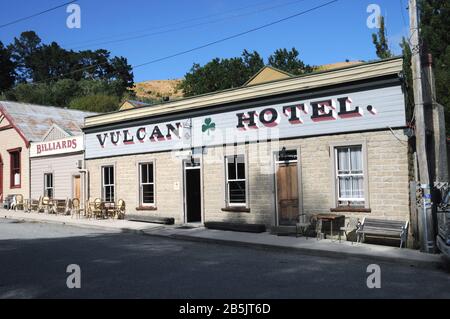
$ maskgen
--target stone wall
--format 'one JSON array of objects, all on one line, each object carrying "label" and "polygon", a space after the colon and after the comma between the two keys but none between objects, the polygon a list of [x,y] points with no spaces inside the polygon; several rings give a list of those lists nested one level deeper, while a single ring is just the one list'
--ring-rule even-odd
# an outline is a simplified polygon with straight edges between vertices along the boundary
[{"label": "stone wall", "polygon": [[[332,172],[334,165],[331,146],[337,143],[349,144],[363,142],[367,150],[368,206],[371,212],[341,212],[347,216],[353,215],[362,218],[366,216],[393,219],[402,219],[409,220],[409,174],[410,170],[407,137],[402,130],[369,132],[323,136],[234,146],[209,148],[204,151],[202,156],[203,206],[203,221],[230,221],[274,225],[276,220],[274,164],[274,152],[284,147],[299,150],[300,184],[300,210],[308,214],[319,213],[329,213],[331,208],[335,208],[333,189],[334,178]],[[183,180],[182,159],[169,152],[129,156],[122,156],[106,159],[86,160],[87,167],[90,172],[90,185],[91,197],[101,197],[101,165],[116,165],[116,199],[123,198],[127,204],[127,212],[163,217],[174,217],[177,223],[184,222],[183,203]],[[248,207],[251,212],[232,212],[221,210],[226,207],[225,196],[225,172],[224,155],[235,154],[246,154],[246,166],[248,177]],[[135,211],[139,201],[138,182],[138,162],[154,161],[156,166],[156,211]]]}]

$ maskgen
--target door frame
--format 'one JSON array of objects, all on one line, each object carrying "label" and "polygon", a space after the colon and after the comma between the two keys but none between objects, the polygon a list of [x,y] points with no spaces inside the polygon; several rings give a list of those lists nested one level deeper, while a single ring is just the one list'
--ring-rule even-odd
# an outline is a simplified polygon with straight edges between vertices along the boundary
[{"label": "door frame", "polygon": [[[303,193],[302,189],[303,187],[301,175],[302,176],[300,153],[300,148],[296,147],[286,147],[286,151],[291,151],[295,150],[297,153],[297,161],[288,161],[288,163],[297,163],[297,167],[298,199],[298,215],[303,214],[304,211],[303,206]],[[274,225],[279,227],[279,217],[278,198],[277,175],[278,164],[281,162],[277,160],[278,153],[281,152],[283,147],[278,151],[273,151],[273,173],[274,187],[275,193],[274,191],[275,207],[275,220]]]},{"label": "door frame", "polygon": [[190,158],[182,160],[182,167],[183,185],[183,189],[182,193],[183,193],[182,199],[183,211],[183,224],[194,223],[199,223],[197,222],[188,222],[187,214],[186,187],[186,170],[199,170],[200,176],[200,214],[201,220],[198,222],[202,224],[204,223],[204,219],[203,190],[203,163],[201,155],[198,157],[194,156],[194,160],[199,160],[200,165],[197,167],[186,167],[186,163],[191,162]]}]

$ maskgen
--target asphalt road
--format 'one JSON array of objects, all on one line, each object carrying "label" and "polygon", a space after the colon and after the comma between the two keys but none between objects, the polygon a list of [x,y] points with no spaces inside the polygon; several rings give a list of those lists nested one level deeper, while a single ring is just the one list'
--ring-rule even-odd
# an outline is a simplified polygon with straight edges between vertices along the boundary
[{"label": "asphalt road", "polygon": [[[450,298],[450,274],[442,270],[423,269],[390,263],[348,258],[330,258],[310,256],[289,252],[182,241],[167,238],[108,232],[57,225],[18,222],[2,219],[0,225],[0,298],[223,298],[402,298]],[[69,264],[78,264],[81,269],[81,289],[68,289],[66,283],[67,276],[66,269]],[[368,275],[367,265],[377,263],[381,270],[381,289],[369,289],[366,283]]]}]

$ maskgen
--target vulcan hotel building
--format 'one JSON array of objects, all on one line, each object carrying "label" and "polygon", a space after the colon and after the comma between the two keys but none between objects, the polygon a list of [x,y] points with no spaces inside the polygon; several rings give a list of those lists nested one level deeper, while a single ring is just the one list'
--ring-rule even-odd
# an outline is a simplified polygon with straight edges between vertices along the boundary
[{"label": "vulcan hotel building", "polygon": [[171,217],[178,223],[203,223],[209,221],[222,221],[270,226],[295,224],[299,214],[334,213],[351,216],[409,220],[410,151],[402,77],[402,58],[386,60],[300,76],[292,76],[269,67],[263,69],[242,87],[150,106],[140,107],[86,118],[83,130],[85,134],[85,162],[89,177],[90,197],[112,201],[125,200],[128,215],[136,219],[150,217]]}]

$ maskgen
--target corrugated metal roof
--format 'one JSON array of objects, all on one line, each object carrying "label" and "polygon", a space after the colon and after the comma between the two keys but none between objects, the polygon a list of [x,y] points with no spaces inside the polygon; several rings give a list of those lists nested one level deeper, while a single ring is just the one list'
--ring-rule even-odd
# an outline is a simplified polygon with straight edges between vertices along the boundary
[{"label": "corrugated metal roof", "polygon": [[403,60],[401,56],[389,59],[383,60],[368,63],[358,64],[342,68],[317,72],[271,82],[220,91],[160,104],[121,111],[117,111],[92,117],[87,117],[85,121],[85,127],[92,127],[155,116],[166,114],[172,112],[189,111],[212,106],[219,106],[224,104],[281,94],[289,93],[335,85],[356,81],[365,80],[390,75],[397,74],[402,71]]},{"label": "corrugated metal roof", "polygon": [[12,120],[14,125],[21,131],[28,141],[41,141],[42,139],[52,126],[54,124],[58,125],[68,133],[72,135],[78,135],[82,133],[81,128],[84,122],[84,117],[95,115],[98,113],[87,112],[50,106],[46,106],[6,101],[0,101],[0,106]]}]

